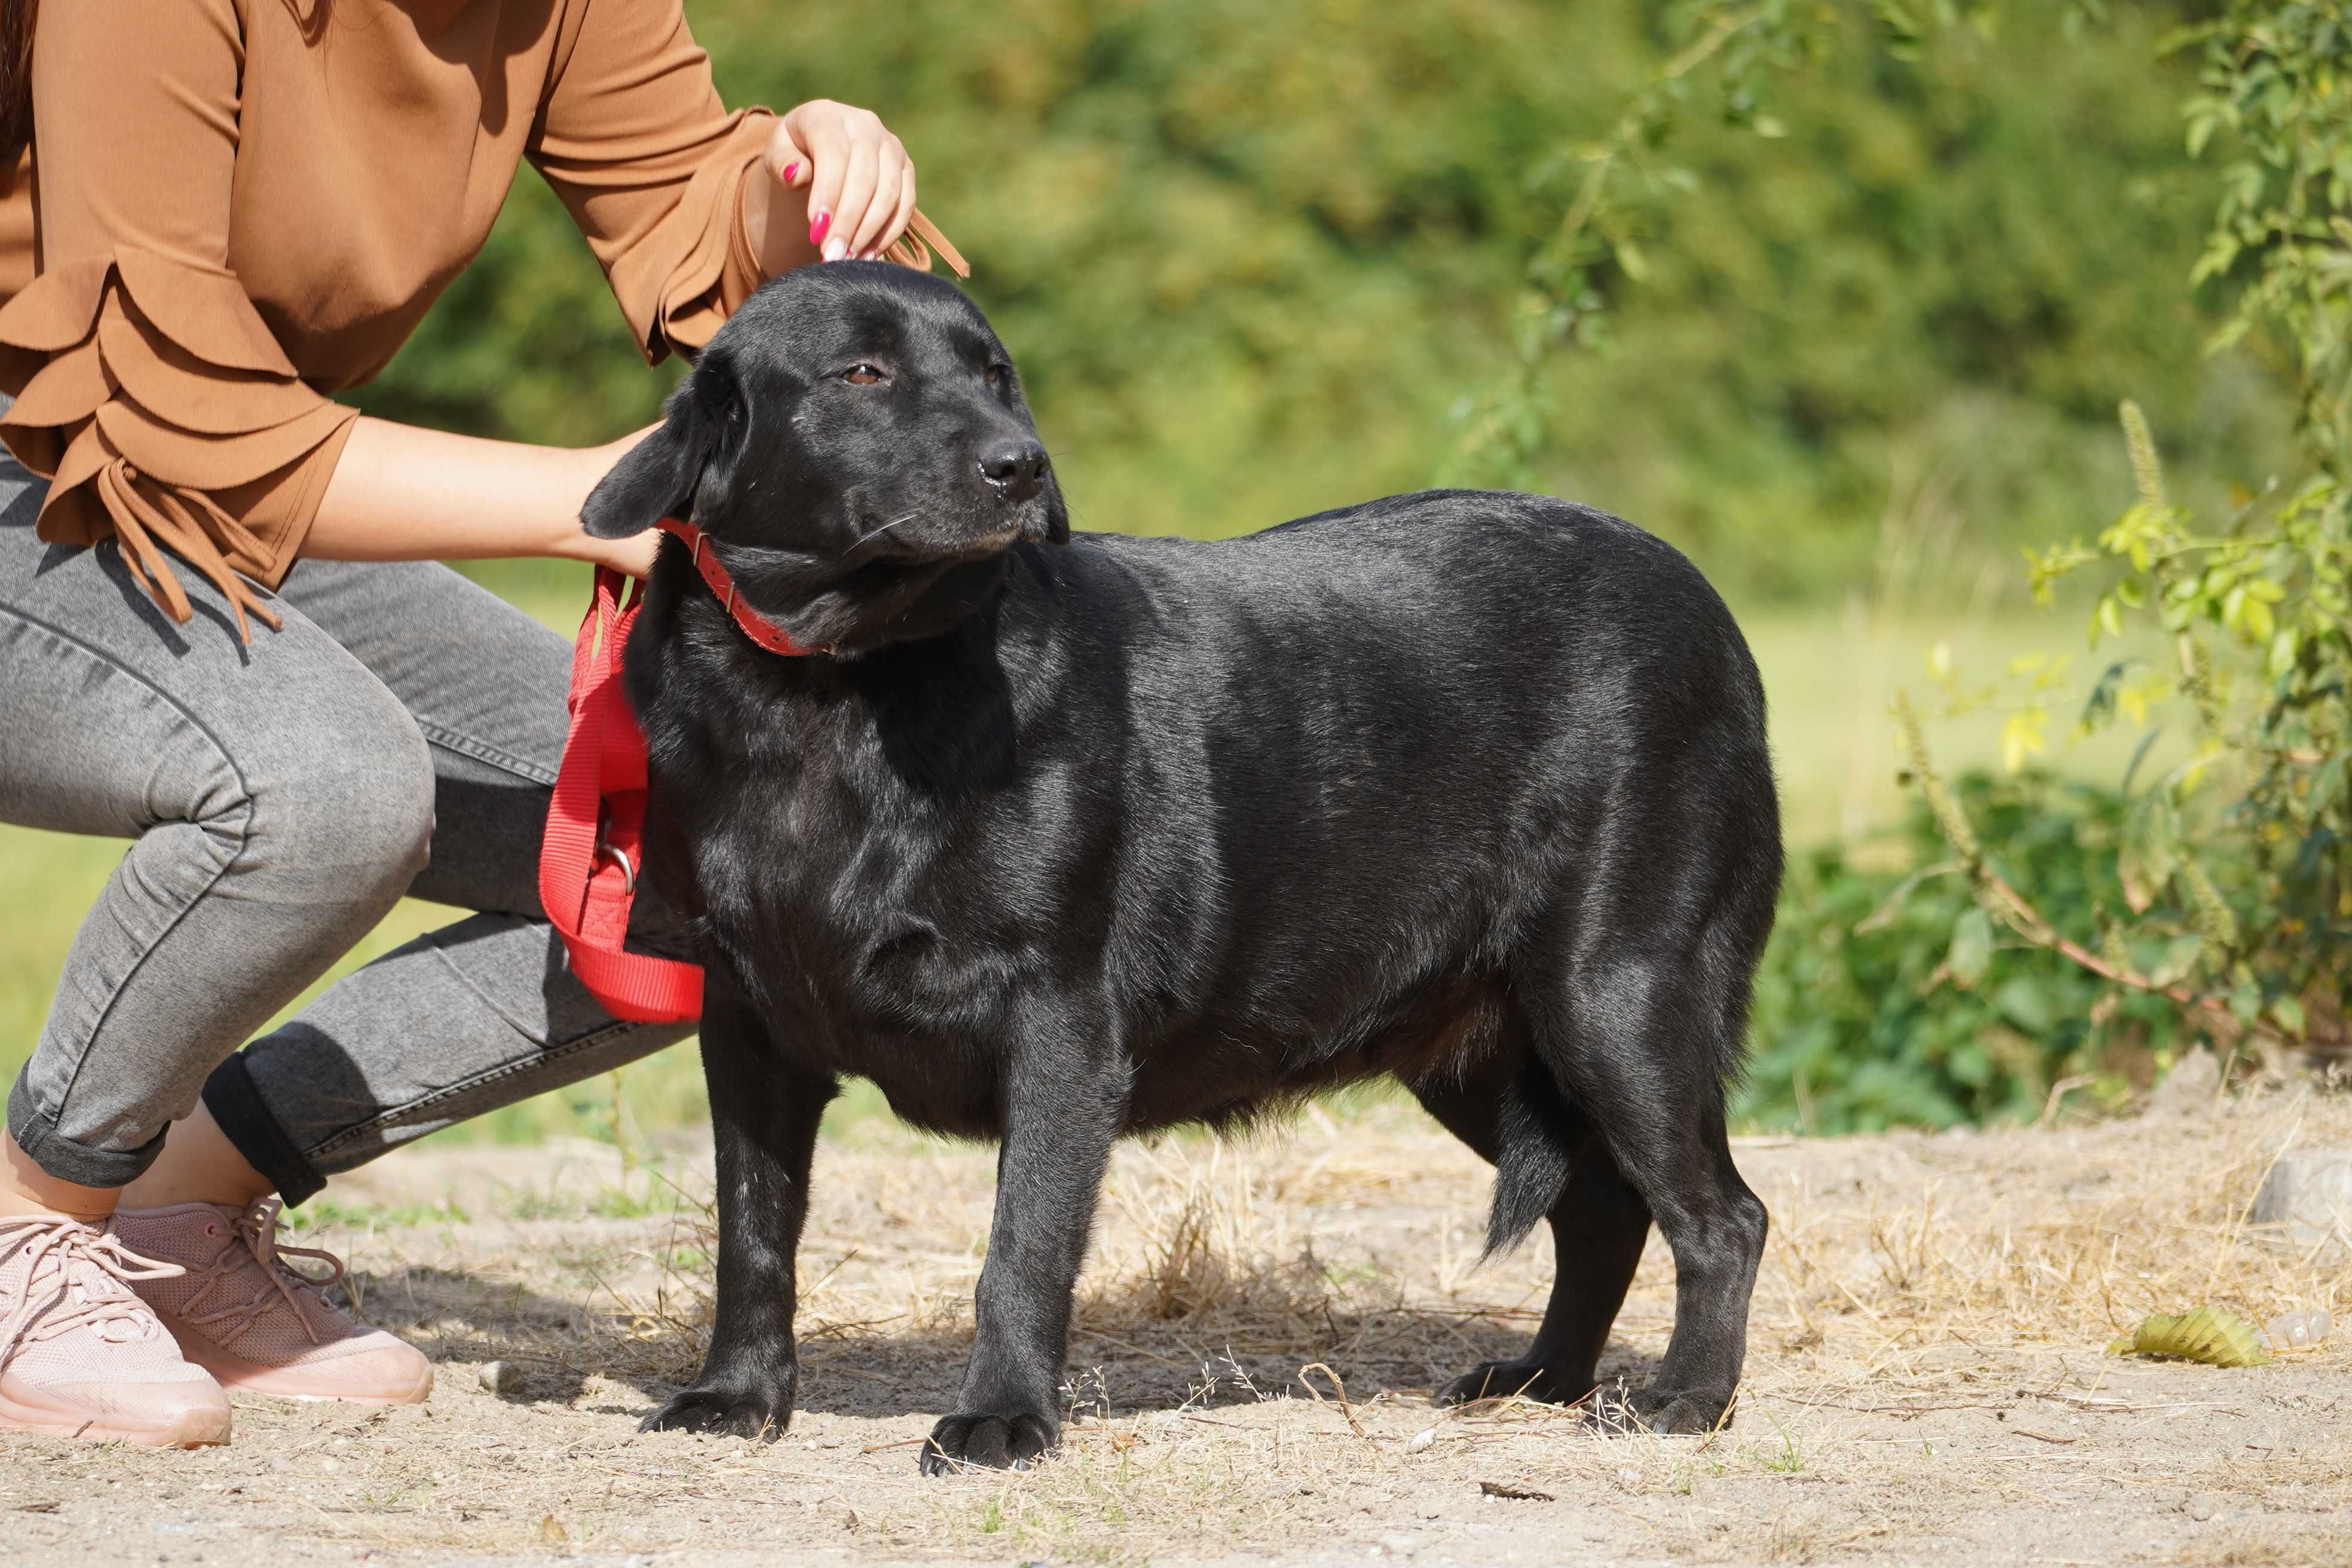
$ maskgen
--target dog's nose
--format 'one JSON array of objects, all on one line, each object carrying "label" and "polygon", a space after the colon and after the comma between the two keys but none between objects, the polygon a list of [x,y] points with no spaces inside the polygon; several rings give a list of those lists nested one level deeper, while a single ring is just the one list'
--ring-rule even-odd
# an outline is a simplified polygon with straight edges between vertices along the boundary
[{"label": "dog's nose", "polygon": [[1037,441],[1032,439],[1003,442],[982,449],[978,462],[982,477],[1008,500],[1022,501],[1035,496],[1049,464],[1045,451]]}]

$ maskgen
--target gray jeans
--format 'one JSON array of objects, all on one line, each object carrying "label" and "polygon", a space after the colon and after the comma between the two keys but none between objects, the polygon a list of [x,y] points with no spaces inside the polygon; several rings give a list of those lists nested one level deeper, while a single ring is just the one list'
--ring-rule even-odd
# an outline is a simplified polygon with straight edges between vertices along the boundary
[{"label": "gray jeans", "polygon": [[[278,606],[286,625],[240,645],[221,600],[192,572],[182,573],[197,613],[175,627],[132,581],[112,542],[88,550],[41,543],[34,531],[43,483],[0,458],[0,821],[131,841],[73,942],[43,1034],[8,1096],[8,1130],[53,1177],[98,1187],[123,1185],[154,1160],[168,1125],[203,1100],[244,1154],[293,1203],[402,1142],[637,1058],[691,1030],[614,1022],[571,975],[537,898],[539,837],[563,740],[570,650],[563,638],[441,565],[302,563],[288,576]],[[236,1048],[374,926],[404,893],[479,911],[394,951],[334,985],[286,1026]],[[650,950],[682,955],[688,941],[647,897],[631,931]]]}]

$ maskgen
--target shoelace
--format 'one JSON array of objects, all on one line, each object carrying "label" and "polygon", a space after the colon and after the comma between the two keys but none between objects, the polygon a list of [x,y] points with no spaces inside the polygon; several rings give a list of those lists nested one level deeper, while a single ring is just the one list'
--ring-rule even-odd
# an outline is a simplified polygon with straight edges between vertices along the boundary
[{"label": "shoelace", "polygon": [[[17,1253],[25,1259],[24,1298],[0,1326],[0,1370],[27,1344],[54,1339],[77,1329],[128,1321],[161,1331],[152,1312],[131,1289],[132,1281],[177,1278],[185,1272],[180,1266],[134,1253],[115,1237],[80,1221],[51,1216],[0,1216],[0,1258]],[[119,1292],[91,1294],[89,1282],[75,1279],[75,1264],[85,1265],[120,1288]],[[56,1281],[53,1291],[41,1289],[45,1264]],[[78,1285],[84,1298],[75,1300]]]},{"label": "shoelace", "polygon": [[[313,1346],[322,1342],[299,1292],[306,1289],[316,1292],[339,1283],[345,1277],[341,1259],[325,1250],[283,1245],[277,1239],[282,1200],[268,1196],[252,1204],[227,1232],[230,1239],[208,1264],[191,1273],[200,1285],[178,1313],[183,1321],[205,1331],[221,1345],[229,1346],[277,1304],[268,1289],[244,1300],[225,1303],[205,1313],[197,1310],[207,1296],[250,1263],[257,1265],[276,1294],[291,1311]],[[313,1277],[297,1269],[286,1259],[304,1258],[326,1264],[329,1273]]]}]

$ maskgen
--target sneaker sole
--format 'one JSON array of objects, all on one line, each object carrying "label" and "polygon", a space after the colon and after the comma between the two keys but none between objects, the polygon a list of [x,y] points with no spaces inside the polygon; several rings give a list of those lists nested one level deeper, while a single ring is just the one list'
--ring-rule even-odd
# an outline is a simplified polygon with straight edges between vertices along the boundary
[{"label": "sneaker sole", "polygon": [[168,1313],[156,1314],[174,1337],[185,1360],[209,1373],[226,1391],[307,1403],[341,1403],[373,1408],[421,1404],[428,1398],[434,1385],[434,1366],[426,1362],[415,1383],[399,1386],[356,1392],[307,1385],[301,1368],[269,1368],[234,1355],[182,1324]]},{"label": "sneaker sole", "polygon": [[28,1405],[0,1393],[0,1431],[88,1441],[119,1441],[144,1447],[190,1448],[227,1444],[231,1440],[232,1413],[227,1407],[188,1410],[163,1424],[129,1425],[119,1418],[84,1417],[71,1412]]}]

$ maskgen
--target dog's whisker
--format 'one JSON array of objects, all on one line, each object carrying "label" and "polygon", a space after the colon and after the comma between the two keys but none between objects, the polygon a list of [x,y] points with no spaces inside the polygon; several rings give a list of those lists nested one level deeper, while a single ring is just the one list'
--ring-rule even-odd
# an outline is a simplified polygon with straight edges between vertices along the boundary
[{"label": "dog's whisker", "polygon": [[917,518],[920,512],[910,512],[859,535],[847,549],[853,551],[867,541]]}]

